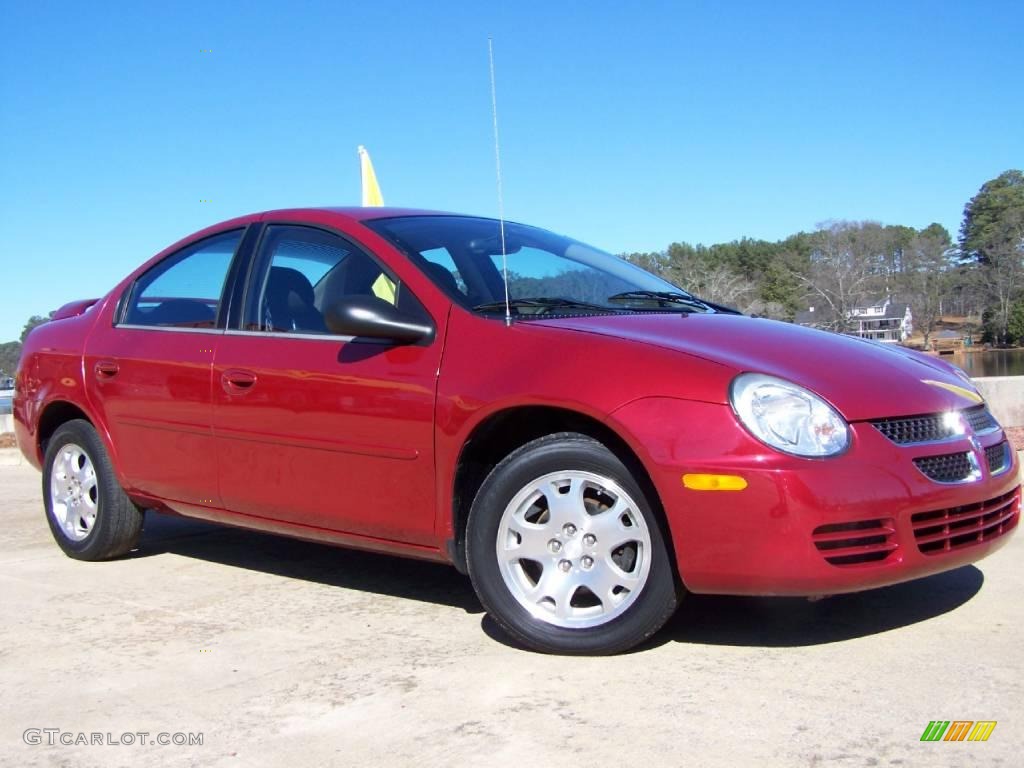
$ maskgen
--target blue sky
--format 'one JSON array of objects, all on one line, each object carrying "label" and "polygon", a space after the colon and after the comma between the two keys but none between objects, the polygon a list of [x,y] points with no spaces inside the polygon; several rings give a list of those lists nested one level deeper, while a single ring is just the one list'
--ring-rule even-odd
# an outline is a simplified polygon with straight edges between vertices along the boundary
[{"label": "blue sky", "polygon": [[938,220],[956,234],[964,204],[984,181],[1024,162],[1024,72],[1019,55],[1024,3],[938,3],[443,2],[276,2],[64,3],[3,0],[4,42],[0,49],[0,260],[4,296],[0,306],[0,341],[17,337],[25,319],[73,299],[101,295],[134,266],[183,235],[230,216],[273,207],[359,203],[357,144],[369,147],[387,203],[493,215],[496,205],[486,37],[495,38],[507,217],[576,236],[612,252],[662,249],[674,240],[713,243],[745,236],[776,239],[828,219],[870,219],[921,227]]}]

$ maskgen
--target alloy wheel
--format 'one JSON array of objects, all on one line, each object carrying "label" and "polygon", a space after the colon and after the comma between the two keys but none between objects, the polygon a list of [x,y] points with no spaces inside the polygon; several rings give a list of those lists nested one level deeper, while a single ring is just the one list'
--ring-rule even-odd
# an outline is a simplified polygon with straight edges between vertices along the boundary
[{"label": "alloy wheel", "polygon": [[614,480],[585,471],[561,471],[541,476],[521,489],[508,504],[501,517],[496,542],[497,561],[503,580],[515,600],[534,617],[558,627],[582,629],[606,624],[625,612],[636,600],[645,586],[651,568],[651,534],[636,502]]},{"label": "alloy wheel", "polygon": [[55,455],[51,466],[50,489],[52,514],[63,534],[73,541],[82,541],[91,533],[96,521],[99,493],[95,469],[90,458],[83,448],[72,443],[63,446]]}]

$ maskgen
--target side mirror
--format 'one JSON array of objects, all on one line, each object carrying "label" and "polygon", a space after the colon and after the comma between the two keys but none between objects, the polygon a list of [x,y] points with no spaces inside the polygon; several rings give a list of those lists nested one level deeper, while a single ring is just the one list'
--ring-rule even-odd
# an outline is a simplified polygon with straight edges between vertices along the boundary
[{"label": "side mirror", "polygon": [[360,295],[345,295],[324,311],[325,324],[330,332],[337,335],[383,339],[404,343],[412,343],[433,335],[434,329],[429,322],[417,317],[407,314],[388,302],[374,296]]}]

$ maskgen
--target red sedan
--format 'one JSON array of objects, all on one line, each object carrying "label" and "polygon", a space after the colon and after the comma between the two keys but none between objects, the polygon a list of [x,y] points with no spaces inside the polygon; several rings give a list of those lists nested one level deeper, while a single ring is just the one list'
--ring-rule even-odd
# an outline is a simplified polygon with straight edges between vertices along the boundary
[{"label": "red sedan", "polygon": [[42,472],[46,517],[59,546],[71,557],[93,561],[122,555],[135,547],[148,509],[342,545],[447,562],[469,575],[483,605],[512,636],[536,650],[602,654],[627,649],[658,631],[684,593],[820,595],[887,585],[962,566],[1000,547],[1020,520],[1017,456],[968,378],[952,365],[907,350],[743,315],[704,301],[611,255],[540,229],[481,218],[392,209],[287,209],[233,219],[188,237],[142,265],[101,300],[70,303],[28,337],[17,377],[14,411],[20,449]]}]

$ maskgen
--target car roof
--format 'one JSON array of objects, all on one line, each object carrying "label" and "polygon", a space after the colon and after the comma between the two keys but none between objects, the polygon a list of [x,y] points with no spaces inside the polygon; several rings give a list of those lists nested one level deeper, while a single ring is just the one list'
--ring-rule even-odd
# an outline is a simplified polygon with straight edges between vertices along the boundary
[{"label": "car roof", "polygon": [[346,217],[355,221],[363,221],[404,216],[422,216],[426,215],[443,216],[462,216],[467,215],[457,213],[425,209],[394,207],[356,207],[334,206],[314,206],[307,207],[270,210],[257,215],[260,219],[283,218],[299,213],[325,212]]}]

